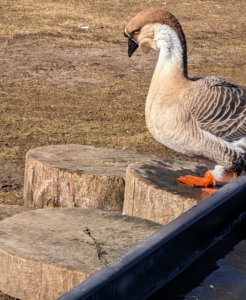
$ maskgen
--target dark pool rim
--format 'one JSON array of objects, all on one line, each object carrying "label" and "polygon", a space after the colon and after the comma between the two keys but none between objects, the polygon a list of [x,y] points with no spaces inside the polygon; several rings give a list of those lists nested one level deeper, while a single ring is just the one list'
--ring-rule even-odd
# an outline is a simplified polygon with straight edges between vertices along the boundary
[{"label": "dark pool rim", "polygon": [[221,188],[214,194],[202,201],[198,204],[167,225],[163,227],[145,240],[126,252],[107,266],[94,274],[74,288],[57,299],[61,300],[104,299],[110,300],[111,299],[124,300],[145,299],[172,279],[179,274],[207,250],[227,234],[246,218],[246,176],[241,176]]}]

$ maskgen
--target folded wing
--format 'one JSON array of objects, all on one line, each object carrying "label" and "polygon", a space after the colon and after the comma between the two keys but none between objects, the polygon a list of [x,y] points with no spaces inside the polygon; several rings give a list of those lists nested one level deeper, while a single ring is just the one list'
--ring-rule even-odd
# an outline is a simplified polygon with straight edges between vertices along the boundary
[{"label": "folded wing", "polygon": [[[233,84],[222,78],[216,77],[205,77],[205,78],[195,81],[184,98],[185,100],[185,104],[201,129],[208,132],[229,142],[238,140],[245,136],[246,136],[246,89]],[[188,100],[192,98],[192,102]]]}]

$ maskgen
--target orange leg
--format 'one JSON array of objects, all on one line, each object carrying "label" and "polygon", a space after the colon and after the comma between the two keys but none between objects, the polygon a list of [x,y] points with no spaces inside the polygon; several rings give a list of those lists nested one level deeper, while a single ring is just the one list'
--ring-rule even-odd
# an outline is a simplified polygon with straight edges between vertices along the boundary
[{"label": "orange leg", "polygon": [[181,182],[192,186],[203,187],[208,188],[206,187],[214,186],[216,185],[216,181],[213,177],[211,173],[208,170],[203,177],[199,177],[190,175],[182,176],[176,179]]},{"label": "orange leg", "polygon": [[[212,187],[216,185],[216,181],[213,177],[211,173],[208,171],[207,171],[204,176],[203,178],[190,175],[188,175],[177,178],[177,180],[183,183],[190,185],[199,187],[203,187],[203,191],[209,194],[210,195],[217,191],[218,190],[213,188],[209,188],[207,187]],[[237,178],[237,174],[234,172],[230,174],[230,179],[227,179],[226,181],[228,180],[228,182]]]}]

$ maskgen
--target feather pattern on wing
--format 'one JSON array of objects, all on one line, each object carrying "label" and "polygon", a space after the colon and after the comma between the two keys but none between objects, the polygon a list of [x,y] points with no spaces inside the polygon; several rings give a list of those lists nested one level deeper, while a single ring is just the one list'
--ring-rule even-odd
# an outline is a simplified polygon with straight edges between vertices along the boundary
[{"label": "feather pattern on wing", "polygon": [[[223,78],[210,76],[212,77],[206,77],[194,82],[191,87],[184,96],[185,105],[189,110],[201,129],[210,133],[227,141],[233,141],[241,138],[246,135],[246,90],[243,88],[233,84]],[[192,99],[193,101],[188,101],[188,99]]]}]

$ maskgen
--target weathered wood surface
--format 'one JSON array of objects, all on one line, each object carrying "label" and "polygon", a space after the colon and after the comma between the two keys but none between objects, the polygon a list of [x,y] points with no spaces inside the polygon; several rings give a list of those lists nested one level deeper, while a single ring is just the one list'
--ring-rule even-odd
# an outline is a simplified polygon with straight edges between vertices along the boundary
[{"label": "weathered wood surface", "polygon": [[[27,211],[32,210],[31,208],[15,205],[6,205],[0,204],[0,221],[4,220],[5,219],[13,216],[20,213]],[[0,300],[4,300],[9,299],[11,298],[9,296],[5,294],[5,296],[0,290]],[[4,233],[1,232],[1,225],[0,228],[0,235]]]},{"label": "weathered wood surface", "polygon": [[30,207],[41,208],[49,206],[95,208],[106,210],[117,210],[122,211],[124,196],[126,166],[133,162],[149,160],[154,157],[136,154],[128,151],[70,144],[71,145],[60,145],[41,147],[28,151],[26,158],[25,178],[24,187],[24,205]]},{"label": "weathered wood surface", "polygon": [[188,174],[201,176],[205,173],[206,169],[205,167],[192,162],[185,162],[170,160],[161,161],[156,159],[152,161],[142,162],[129,165],[126,172],[126,179],[125,196],[123,209],[123,213],[132,216],[148,219],[159,223],[165,225],[176,218],[191,207],[195,205],[207,195],[201,188],[194,188],[178,182],[177,178]]},{"label": "weathered wood surface", "polygon": [[[15,205],[6,205],[0,204],[0,221],[4,220],[5,219],[13,216],[20,213],[31,210],[33,209],[27,207]],[[0,229],[1,231],[1,226]]]},{"label": "weathered wood surface", "polygon": [[33,210],[15,215],[0,222],[0,290],[9,295],[25,300],[50,300],[55,299],[75,286],[92,274],[159,229],[162,225],[145,220],[124,216],[119,212],[63,208]]}]

